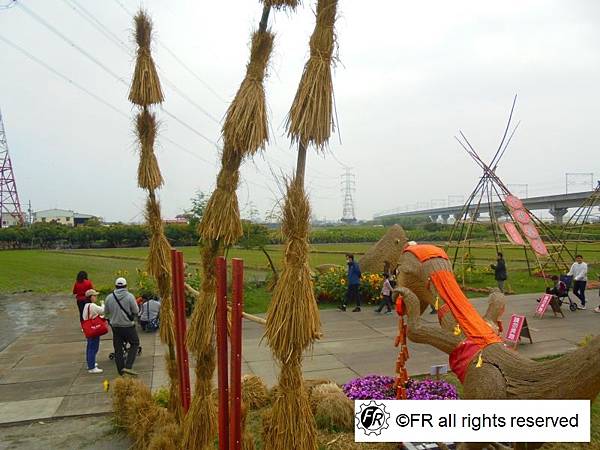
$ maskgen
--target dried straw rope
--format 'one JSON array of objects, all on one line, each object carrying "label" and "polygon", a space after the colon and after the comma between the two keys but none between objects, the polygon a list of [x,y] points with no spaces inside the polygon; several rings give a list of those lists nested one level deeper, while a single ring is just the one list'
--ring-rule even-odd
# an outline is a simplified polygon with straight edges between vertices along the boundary
[{"label": "dried straw rope", "polygon": [[274,35],[268,31],[257,31],[253,34],[250,60],[247,66],[247,72],[234,99],[228,109],[222,131],[223,138],[226,145],[242,156],[248,155],[252,156],[260,149],[264,149],[268,141],[268,120],[264,87],[263,82],[265,72],[273,46]]},{"label": "dried straw rope", "polygon": [[153,148],[155,140],[157,127],[155,113],[150,113],[145,106],[140,113],[136,116],[136,126],[137,136],[140,148],[140,160],[138,168],[138,187],[151,191],[159,188],[163,184],[163,180]]},{"label": "dried straw rope", "polygon": [[308,394],[302,382],[301,363],[301,356],[295,358],[282,367],[279,379],[279,387],[268,419],[268,425],[263,422],[263,427],[267,425],[264,440],[264,446],[265,450],[293,449],[298,450],[317,450],[317,436],[314,418],[311,409]]},{"label": "dried straw rope", "polygon": [[155,65],[151,55],[150,47],[152,32],[152,23],[150,18],[145,11],[140,10],[134,18],[135,26],[135,39],[138,45],[138,49],[134,74],[128,98],[131,102],[140,106],[146,106],[163,102],[164,98]]},{"label": "dried straw rope", "polygon": [[288,136],[295,142],[303,143],[305,145],[312,143],[319,149],[323,149],[327,143],[334,128],[333,109],[333,85],[331,71],[331,67],[336,40],[334,28],[337,8],[337,0],[319,0],[317,5],[316,24],[314,31],[310,39],[310,57],[306,64],[293,102],[286,121]]},{"label": "dried straw rope", "polygon": [[199,234],[205,242],[219,241],[225,246],[234,245],[243,235],[243,230],[240,218],[239,207],[236,191],[239,181],[239,169],[241,162],[241,156],[233,151],[230,147],[226,147],[223,152],[222,161],[222,166],[217,178],[217,188],[213,192],[206,206],[205,212],[198,228]]},{"label": "dried straw rope", "polygon": [[284,364],[291,358],[298,356],[320,336],[320,319],[313,288],[309,265],[309,251],[308,242],[310,207],[302,185],[299,181],[293,180],[289,183],[283,210],[282,232],[286,239],[286,244],[283,268],[273,294],[267,314],[265,336],[274,355]]}]

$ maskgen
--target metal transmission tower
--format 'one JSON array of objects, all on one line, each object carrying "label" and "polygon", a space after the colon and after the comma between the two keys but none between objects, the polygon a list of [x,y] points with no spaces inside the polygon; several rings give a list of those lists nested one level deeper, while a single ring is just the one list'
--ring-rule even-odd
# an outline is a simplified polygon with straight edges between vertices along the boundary
[{"label": "metal transmission tower", "polygon": [[22,212],[16,187],[15,180],[9,153],[1,111],[0,112],[0,228],[16,224],[24,224],[24,216]]},{"label": "metal transmission tower", "polygon": [[341,175],[342,181],[342,192],[344,196],[343,207],[343,213],[341,221],[345,223],[355,223],[356,221],[354,206],[354,202],[353,195],[355,191],[356,185],[356,181],[355,174],[350,172],[350,168],[346,168],[344,173]]}]

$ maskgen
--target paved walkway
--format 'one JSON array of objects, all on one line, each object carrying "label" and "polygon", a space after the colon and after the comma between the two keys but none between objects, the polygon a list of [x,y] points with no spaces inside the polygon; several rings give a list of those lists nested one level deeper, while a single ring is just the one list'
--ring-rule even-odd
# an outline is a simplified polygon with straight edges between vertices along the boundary
[{"label": "paved walkway", "polygon": [[[85,343],[77,322],[77,310],[72,300],[60,295],[45,296],[26,294],[0,298],[0,424],[63,417],[106,413],[111,411],[110,396],[103,390],[103,380],[116,378],[115,363],[107,358],[112,349],[110,334],[101,340],[98,364],[106,371],[100,375],[88,375],[84,361]],[[324,337],[305,358],[303,367],[306,378],[327,378],[343,383],[354,377],[372,373],[393,375],[397,352],[393,345],[397,329],[396,316],[377,315],[368,308],[361,313],[341,312],[334,310],[321,311]],[[535,343],[524,343],[518,348],[522,354],[533,357],[562,353],[573,350],[584,336],[599,332],[600,316],[591,310],[572,312],[563,307],[566,318],[554,318],[550,311],[544,319],[534,318],[535,295],[508,296],[504,319],[505,325],[512,313],[526,314]],[[243,373],[261,375],[270,386],[276,383],[278,370],[265,343],[261,341],[263,330],[261,325],[244,321]],[[137,359],[134,367],[140,374],[140,378],[155,390],[168,382],[164,360],[164,347],[160,344],[157,334],[140,333],[143,354]],[[446,355],[427,345],[409,343],[410,357],[407,366],[410,375],[429,373],[431,365],[448,363]],[[482,313],[487,306],[485,299],[477,299],[472,302]],[[434,322],[437,316],[425,314],[423,320]]]}]

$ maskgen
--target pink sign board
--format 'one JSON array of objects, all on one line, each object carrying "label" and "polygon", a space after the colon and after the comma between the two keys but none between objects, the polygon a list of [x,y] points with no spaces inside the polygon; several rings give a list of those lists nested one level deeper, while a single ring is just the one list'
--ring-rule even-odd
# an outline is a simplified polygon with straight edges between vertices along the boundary
[{"label": "pink sign board", "polygon": [[544,294],[541,298],[539,303],[536,309],[536,314],[540,315],[540,317],[543,316],[552,298],[552,294]]},{"label": "pink sign board", "polygon": [[512,343],[517,344],[525,321],[525,316],[513,314],[512,313],[505,338],[508,341]]},{"label": "pink sign board", "polygon": [[507,237],[513,244],[520,245],[524,245],[525,243],[522,237],[516,227],[512,222],[501,223],[501,227],[505,233]]}]

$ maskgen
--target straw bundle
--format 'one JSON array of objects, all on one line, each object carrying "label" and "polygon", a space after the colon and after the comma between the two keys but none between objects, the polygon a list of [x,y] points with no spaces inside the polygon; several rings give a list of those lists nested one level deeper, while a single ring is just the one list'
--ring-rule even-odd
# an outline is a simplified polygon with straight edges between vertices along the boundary
[{"label": "straw bundle", "polygon": [[133,103],[142,106],[147,106],[152,104],[161,103],[164,99],[159,79],[151,53],[150,47],[152,34],[152,23],[150,17],[141,9],[134,18],[135,26],[135,39],[138,45],[138,49],[134,74],[128,99]]},{"label": "straw bundle", "polygon": [[263,83],[266,69],[273,46],[274,35],[268,31],[257,31],[253,34],[250,60],[247,66],[247,72],[234,99],[228,109],[222,131],[223,138],[227,145],[242,156],[255,154],[259,149],[263,149],[268,141],[268,123],[265,94]]},{"label": "straw bundle", "polygon": [[308,258],[309,252],[308,240],[310,209],[308,200],[301,183],[294,178],[288,185],[283,211],[282,233],[287,238],[283,268],[276,286],[268,309],[265,336],[274,355],[284,364],[293,357],[297,357],[320,336],[320,321],[311,278]]},{"label": "straw bundle", "polygon": [[244,375],[241,382],[242,392],[242,398],[243,404],[247,406],[249,409],[253,410],[262,408],[268,405],[270,401],[268,391],[264,381],[261,377],[254,375]]},{"label": "straw bundle", "polygon": [[315,410],[315,419],[317,426],[321,429],[337,432],[344,431],[354,431],[354,403],[342,392],[340,393],[329,393],[321,395]]},{"label": "straw bundle", "polygon": [[243,235],[243,230],[240,218],[238,201],[236,191],[239,180],[239,168],[241,161],[241,156],[232,154],[232,150],[225,148],[223,155],[223,164],[217,178],[217,188],[213,192],[206,206],[205,212],[198,228],[199,233],[204,240],[208,242],[213,241],[219,241],[225,246],[231,245],[238,241]]},{"label": "straw bundle", "polygon": [[215,367],[215,355],[214,348],[206,354],[197,357],[196,366],[195,370],[196,374],[195,393],[189,410],[184,419],[182,428],[183,432],[182,444],[182,448],[190,449],[207,450],[213,448],[213,442],[217,434],[217,406],[213,400],[212,377]]},{"label": "straw bundle", "polygon": [[321,149],[326,145],[334,127],[333,112],[333,85],[331,71],[331,64],[334,58],[333,53],[336,41],[334,27],[337,8],[337,0],[319,0],[317,5],[316,20],[316,25],[310,40],[310,57],[306,64],[293,102],[286,121],[286,127],[290,138],[294,141],[307,145],[313,143],[316,147]]},{"label": "straw bundle", "polygon": [[247,409],[245,404],[242,400],[241,409],[241,420],[242,442],[242,450],[254,450],[255,448],[253,435],[246,428]]},{"label": "straw bundle", "polygon": [[279,379],[279,389],[278,394],[274,401],[270,416],[268,429],[264,444],[265,450],[295,449],[300,450],[317,450],[316,428],[307,393],[302,383],[301,362],[301,355],[290,361],[282,367]]},{"label": "straw bundle", "polygon": [[150,113],[145,106],[142,111],[136,116],[136,126],[137,136],[140,147],[140,160],[138,168],[138,187],[151,191],[157,189],[163,184],[163,180],[153,148],[157,130],[156,118],[154,113]]},{"label": "straw bundle", "polygon": [[159,425],[154,433],[153,433],[148,446],[148,450],[177,450],[181,449],[181,430],[174,420],[173,421],[163,425]]},{"label": "straw bundle", "polygon": [[345,396],[343,391],[336,383],[330,382],[332,383],[321,384],[317,386],[310,390],[310,394],[309,398],[311,405],[311,411],[316,412],[317,407],[320,402],[325,396],[332,395],[336,395],[340,394]]},{"label": "straw bundle", "polygon": [[114,380],[111,387],[113,403],[113,407],[115,422],[121,428],[127,428],[132,417],[132,412],[130,409],[130,405],[128,401],[134,393],[135,387],[135,380],[131,378],[120,377]]},{"label": "straw bundle", "polygon": [[285,8],[293,10],[300,4],[300,0],[261,0],[264,5],[268,7],[272,7],[276,9],[283,9]]}]

